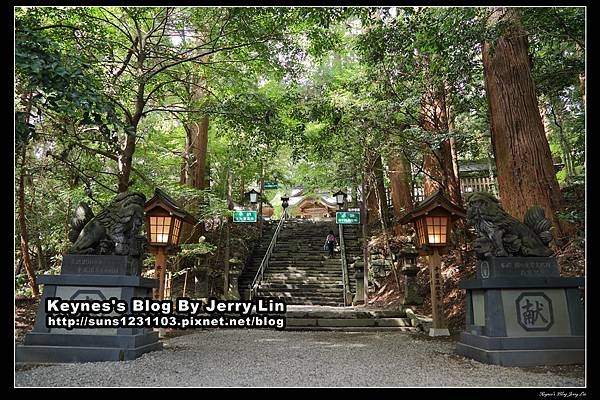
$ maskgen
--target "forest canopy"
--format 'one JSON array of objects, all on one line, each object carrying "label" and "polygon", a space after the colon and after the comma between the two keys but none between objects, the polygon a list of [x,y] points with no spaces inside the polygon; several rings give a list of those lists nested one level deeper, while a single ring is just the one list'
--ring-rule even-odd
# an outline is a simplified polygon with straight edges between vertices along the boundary
[{"label": "forest canopy", "polygon": [[[346,190],[364,199],[375,220],[390,228],[413,206],[415,190],[422,187],[427,195],[440,186],[457,202],[463,202],[459,168],[470,163],[480,164],[484,175],[498,181],[492,189],[508,212],[521,219],[524,212],[516,203],[540,203],[552,218],[557,238],[568,236],[583,216],[566,209],[561,189],[582,183],[585,176],[585,12],[585,7],[524,7],[509,9],[494,7],[272,7],[15,7],[15,220],[15,273],[17,293],[37,295],[34,273],[56,272],[69,243],[68,232],[72,212],[80,201],[87,201],[94,210],[101,210],[119,192],[140,191],[150,198],[156,187],[166,190],[199,220],[228,219],[235,204],[242,204],[251,187],[260,190],[265,180],[279,183],[279,190],[265,190],[265,200],[278,207],[281,196],[300,186],[307,192]],[[507,120],[504,97],[518,101],[524,96],[514,121]],[[521,75],[510,72],[510,64],[523,66]],[[531,162],[512,155],[533,153]],[[506,59],[513,53],[521,59]],[[510,92],[525,87],[525,93]]]}]

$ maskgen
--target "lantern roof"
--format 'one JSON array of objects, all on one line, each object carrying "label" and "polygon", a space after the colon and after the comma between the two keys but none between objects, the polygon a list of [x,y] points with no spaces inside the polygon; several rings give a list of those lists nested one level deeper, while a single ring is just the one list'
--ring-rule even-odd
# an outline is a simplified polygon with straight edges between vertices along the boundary
[{"label": "lantern roof", "polygon": [[157,207],[159,207],[181,218],[186,223],[193,224],[197,223],[197,219],[186,211],[179,207],[173,199],[160,189],[156,187],[153,197],[149,201],[145,203],[144,211],[147,212]]},{"label": "lantern roof", "polygon": [[444,191],[440,188],[422,201],[410,212],[400,219],[400,224],[406,224],[413,221],[420,216],[428,214],[434,210],[441,209],[450,214],[452,219],[465,218],[466,216],[466,212],[463,208],[452,203],[445,195]]}]

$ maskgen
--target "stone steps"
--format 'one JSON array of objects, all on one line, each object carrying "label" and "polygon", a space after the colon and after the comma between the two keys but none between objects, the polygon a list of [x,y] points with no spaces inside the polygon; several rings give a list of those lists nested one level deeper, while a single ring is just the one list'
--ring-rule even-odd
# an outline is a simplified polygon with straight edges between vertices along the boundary
[{"label": "stone steps", "polygon": [[261,283],[258,290],[263,293],[269,293],[268,296],[283,297],[331,297],[340,296],[341,300],[342,292],[342,288],[338,287],[326,288],[316,289],[318,288],[281,289],[282,290],[268,287],[263,287]]},{"label": "stone steps", "polygon": [[269,263],[268,270],[279,268],[284,268],[288,267],[292,268],[300,266],[304,268],[308,267],[312,267],[316,270],[323,268],[327,268],[341,270],[341,260],[323,261],[316,261],[294,260],[289,260],[285,261],[281,260],[270,260]]},{"label": "stone steps", "polygon": [[341,300],[339,301],[330,301],[323,299],[309,300],[305,299],[301,299],[301,300],[294,301],[290,300],[286,300],[286,304],[291,305],[303,305],[326,306],[331,306],[335,307],[342,306]]},{"label": "stone steps", "polygon": [[284,301],[289,304],[329,305],[340,306],[343,301],[342,291],[336,294],[322,294],[316,295],[302,293],[296,294],[273,292],[259,290],[258,295],[262,297],[274,297]]},{"label": "stone steps", "polygon": [[[343,304],[343,288],[341,264],[341,259],[336,252],[337,258],[329,259],[323,247],[326,235],[331,229],[335,232],[337,237],[338,226],[330,221],[325,223],[315,223],[307,221],[286,221],[279,236],[257,294],[259,295],[281,297],[289,304],[324,305],[338,306]],[[356,230],[345,229],[345,242],[347,246],[356,245],[355,253],[362,252],[357,240]],[[252,263],[253,274],[252,279],[240,280],[247,286],[254,277],[263,257],[259,260],[254,259]],[[354,253],[348,252],[349,258]]]},{"label": "stone steps", "polygon": [[375,318],[369,319],[333,318],[292,318],[286,317],[286,327],[327,327],[331,328],[338,327],[384,327],[393,328],[397,327],[412,328],[411,322],[409,318]]},{"label": "stone steps", "polygon": [[316,295],[318,296],[341,295],[342,291],[341,285],[339,285],[328,287],[300,286],[295,288],[265,285],[260,284],[259,290],[263,292],[279,293],[292,296],[292,297],[296,295],[301,296],[309,296]]},{"label": "stone steps", "polygon": [[263,277],[264,280],[283,281],[287,280],[292,281],[304,282],[308,283],[308,281],[320,281],[329,283],[334,282],[341,282],[342,280],[341,274],[321,274],[317,275],[295,274],[287,273],[289,274],[281,274],[265,273]]},{"label": "stone steps", "polygon": [[403,331],[410,332],[418,330],[411,325],[411,320],[402,312],[398,310],[370,310],[361,308],[345,307],[328,307],[291,305],[287,307],[286,318],[286,329],[291,330],[319,330],[342,331]]},{"label": "stone steps", "polygon": [[293,266],[285,266],[273,267],[269,266],[264,272],[267,274],[282,274],[280,273],[288,274],[286,273],[295,274],[312,275],[317,276],[325,274],[336,274],[341,276],[342,273],[341,268],[334,268],[322,267],[308,266],[304,267],[301,265],[295,265]]},{"label": "stone steps", "polygon": [[[330,280],[326,281],[318,280],[312,280],[290,279],[279,279],[275,280],[270,280],[261,282],[261,285],[270,285],[271,284],[276,286],[279,285],[283,287],[286,285],[292,285],[292,287],[296,286],[300,288],[304,288],[319,287],[313,285],[325,286],[335,288],[337,289],[343,287],[343,284],[341,280]],[[266,286],[264,287],[270,287]]]},{"label": "stone steps", "polygon": [[337,282],[342,282],[341,274],[329,273],[314,274],[296,273],[288,271],[286,272],[272,272],[264,274],[263,279],[267,279],[270,281],[293,281],[309,283],[311,281],[326,283]]},{"label": "stone steps", "polygon": [[269,266],[265,269],[265,273],[274,271],[297,272],[310,272],[314,273],[327,272],[341,273],[341,266],[321,265],[312,265],[298,262],[297,264],[288,265],[271,265],[269,262]]},{"label": "stone steps", "polygon": [[343,289],[343,285],[341,282],[336,285],[330,284],[308,283],[278,283],[271,281],[267,283],[263,283],[259,286],[264,289],[281,290],[283,291],[292,289],[295,290],[308,289],[312,289],[319,290],[317,289],[328,290],[334,290],[338,291]]},{"label": "stone steps", "polygon": [[418,332],[418,328],[412,327],[401,327],[369,326],[365,327],[345,326],[338,326],[334,327],[324,326],[308,326],[302,325],[298,326],[292,325],[288,325],[288,320],[286,320],[286,330],[295,331],[329,331],[352,332],[383,332],[387,331],[396,332]]},{"label": "stone steps", "polygon": [[340,290],[336,293],[333,292],[329,293],[323,293],[300,291],[292,293],[288,291],[272,291],[259,289],[256,294],[261,297],[273,297],[281,299],[285,301],[289,304],[302,304],[302,301],[307,300],[313,301],[313,303],[306,303],[309,304],[319,304],[314,302],[315,300],[334,301],[336,306],[341,304],[343,300],[342,290]]}]

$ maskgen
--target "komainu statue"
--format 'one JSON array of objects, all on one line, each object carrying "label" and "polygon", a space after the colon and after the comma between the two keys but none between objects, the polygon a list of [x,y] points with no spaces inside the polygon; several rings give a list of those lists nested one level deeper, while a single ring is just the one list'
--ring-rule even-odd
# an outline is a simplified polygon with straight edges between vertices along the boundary
[{"label": "komainu statue", "polygon": [[145,250],[146,238],[138,234],[144,222],[144,206],[146,199],[142,193],[126,193],[119,193],[110,204],[96,216],[85,202],[81,202],[76,210],[71,222],[71,228],[69,232],[69,238],[73,244],[68,253],[73,254],[98,254],[129,255],[137,258],[143,256]]},{"label": "komainu statue", "polygon": [[544,215],[544,210],[538,206],[530,207],[525,214],[523,223],[506,213],[501,207],[498,200],[489,193],[479,192],[470,195],[467,204],[467,221],[475,227],[478,237],[475,241],[475,250],[479,258],[484,258],[490,256],[504,257],[509,256],[524,256],[545,257],[550,256],[554,253],[548,246],[553,237],[550,231],[552,224]]}]

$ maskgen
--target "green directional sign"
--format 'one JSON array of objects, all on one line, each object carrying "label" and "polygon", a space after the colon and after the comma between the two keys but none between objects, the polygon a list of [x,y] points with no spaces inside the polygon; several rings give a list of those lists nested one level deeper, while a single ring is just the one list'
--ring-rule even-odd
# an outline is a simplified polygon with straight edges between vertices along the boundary
[{"label": "green directional sign", "polygon": [[267,189],[278,189],[278,183],[276,182],[265,182],[264,184],[264,188]]},{"label": "green directional sign", "polygon": [[336,212],[336,223],[339,224],[360,224],[360,212]]},{"label": "green directional sign", "polygon": [[249,223],[256,222],[257,220],[257,211],[234,211],[233,218],[233,222],[240,222]]}]

